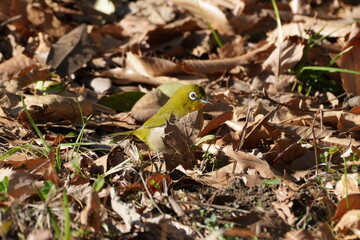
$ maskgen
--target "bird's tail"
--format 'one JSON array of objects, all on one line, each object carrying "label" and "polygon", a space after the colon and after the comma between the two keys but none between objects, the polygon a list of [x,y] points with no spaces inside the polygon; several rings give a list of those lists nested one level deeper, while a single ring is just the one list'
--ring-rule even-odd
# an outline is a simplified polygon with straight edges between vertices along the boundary
[{"label": "bird's tail", "polygon": [[127,131],[115,133],[113,133],[106,136],[111,139],[113,141],[118,142],[128,138],[131,136],[133,136],[133,134],[135,130],[129,130],[131,131]]}]

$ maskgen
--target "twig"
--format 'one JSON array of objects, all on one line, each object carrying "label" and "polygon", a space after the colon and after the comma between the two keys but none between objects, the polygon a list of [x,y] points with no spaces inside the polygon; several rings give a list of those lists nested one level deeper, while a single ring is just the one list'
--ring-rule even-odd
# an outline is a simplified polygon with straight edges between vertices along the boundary
[{"label": "twig", "polygon": [[316,166],[316,174],[318,174],[318,152],[316,139],[314,127],[317,116],[319,114],[320,110],[318,110],[315,114],[314,119],[313,117],[313,121],[311,125],[311,129],[313,137],[314,152],[315,156]]},{"label": "twig", "polygon": [[148,195],[148,196],[155,206],[159,212],[163,215],[164,215],[164,213],[157,204],[153,198],[153,197],[150,192],[144,179],[141,171],[138,172],[138,173],[143,184],[146,191]]},{"label": "twig", "polygon": [[0,24],[0,28],[8,24],[13,21],[20,19],[22,17],[21,13],[20,15],[17,15],[6,20]]},{"label": "twig", "polygon": [[212,204],[206,203],[189,202],[187,201],[177,201],[177,203],[181,204],[185,204],[196,205],[206,207],[210,207],[223,210],[235,211],[245,213],[250,213],[250,211],[241,209],[234,208],[225,206]]}]

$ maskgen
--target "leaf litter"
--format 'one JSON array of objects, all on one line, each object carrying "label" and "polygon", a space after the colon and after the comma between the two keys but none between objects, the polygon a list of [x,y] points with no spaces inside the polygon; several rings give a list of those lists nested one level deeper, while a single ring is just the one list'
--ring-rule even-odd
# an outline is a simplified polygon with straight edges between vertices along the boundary
[{"label": "leaf litter", "polygon": [[[3,239],[224,239],[358,239],[359,235],[359,99],[358,79],[360,68],[356,59],[359,48],[359,27],[356,21],[360,6],[356,1],[320,1],[299,3],[295,0],[277,2],[279,17],[270,1],[197,1],[193,0],[99,1],[95,7],[88,2],[68,1],[33,1],[5,0],[0,3],[0,195],[1,212],[0,234]],[[189,83],[202,85],[213,104],[204,106],[201,113],[193,112],[181,119],[168,119],[163,142],[173,153],[164,154],[150,151],[146,145],[130,138],[115,139],[111,134],[135,129],[155,113],[180,86]]]}]

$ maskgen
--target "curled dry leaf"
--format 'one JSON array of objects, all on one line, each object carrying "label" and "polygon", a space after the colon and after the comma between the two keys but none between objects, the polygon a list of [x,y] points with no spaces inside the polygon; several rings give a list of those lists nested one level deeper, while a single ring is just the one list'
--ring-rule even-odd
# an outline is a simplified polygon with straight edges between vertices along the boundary
[{"label": "curled dry leaf", "polygon": [[[285,133],[285,135],[291,137],[295,137],[301,139],[309,140],[313,139],[313,135],[310,126],[299,126],[281,123],[267,123],[270,125],[275,127],[280,130],[280,131]],[[316,139],[319,139],[324,138],[331,135],[334,131],[325,129],[322,129],[318,127],[314,127],[314,131],[315,133]]]},{"label": "curled dry leaf", "polygon": [[[85,100],[80,102],[75,98],[68,97],[64,97],[57,95],[50,95],[42,96],[38,95],[34,96],[30,95],[27,95],[24,101],[31,115],[35,121],[46,121],[53,122],[60,121],[65,119],[70,120],[74,120],[78,119],[82,116],[87,116],[92,114],[93,110],[91,102]],[[17,118],[22,122],[28,122],[28,120],[24,110],[21,110]]]},{"label": "curled dry leaf", "polygon": [[168,60],[160,58],[152,57],[141,57],[134,54],[130,52],[127,52],[126,57],[126,69],[131,70],[140,74],[146,77],[152,77],[164,75],[168,75],[181,73],[182,71],[180,64],[177,64]]},{"label": "curled dry leaf", "polygon": [[286,165],[291,163],[297,159],[299,157],[303,155],[306,150],[306,148],[302,147],[300,143],[294,142],[293,139],[287,138],[285,139],[281,139],[277,140],[275,144],[271,149],[269,152],[264,154],[263,157],[272,167],[278,170],[283,171],[286,167]]},{"label": "curled dry leaf", "polygon": [[[297,36],[307,38],[310,36],[307,32],[310,28],[312,32],[316,33],[320,33],[324,36],[335,37],[345,37],[351,30],[351,26],[344,23],[337,20],[315,18],[310,16],[300,15],[293,15],[292,23],[283,24],[282,29],[283,34],[285,38],[291,36]],[[278,32],[278,28],[275,28],[272,32],[268,33],[269,36],[268,41],[275,42],[278,36],[279,36]]]},{"label": "curled dry leaf", "polygon": [[202,0],[195,1],[191,0],[173,0],[174,3],[177,4],[182,7],[189,11],[199,18],[209,23],[213,28],[217,30],[221,33],[227,35],[233,35],[234,33],[232,27],[228,21],[226,15],[216,6],[209,2],[206,2]]},{"label": "curled dry leaf", "polygon": [[296,217],[292,211],[293,201],[296,197],[296,194],[293,189],[292,189],[287,185],[283,184],[282,183],[276,191],[275,191],[277,199],[277,202],[273,202],[273,206],[280,217],[290,225],[291,225],[295,222],[297,218]]},{"label": "curled dry leaf", "polygon": [[136,83],[141,83],[148,84],[156,86],[167,83],[171,82],[175,82],[179,80],[178,79],[173,77],[163,76],[155,77],[151,77],[145,76],[141,74],[130,69],[122,68],[117,67],[101,73],[101,76],[113,78],[113,83],[120,84],[127,84],[131,82]]},{"label": "curled dry leaf", "polygon": [[166,174],[156,173],[146,179],[146,183],[149,190],[151,194],[153,194],[158,191],[163,192],[164,190],[163,185],[164,187],[164,181],[166,182],[167,186],[171,183],[171,180],[170,175]]},{"label": "curled dry leaf", "polygon": [[223,152],[229,157],[235,160],[240,167],[241,171],[243,171],[250,168],[250,169],[254,169],[258,171],[261,177],[269,179],[275,177],[275,176],[267,162],[251,154],[242,152],[235,152],[232,147],[230,145],[223,148]]},{"label": "curled dry leaf", "polygon": [[217,128],[224,123],[234,118],[234,112],[232,111],[227,111],[214,118],[203,128],[198,137],[202,137],[206,135],[212,131],[213,130]]},{"label": "curled dry leaf", "polygon": [[276,47],[272,44],[267,43],[263,44],[260,44],[255,48],[243,55],[231,58],[220,59],[200,60],[183,60],[183,69],[184,71],[192,74],[196,74],[201,76],[209,74],[210,75],[216,73],[223,73],[237,66],[248,64],[265,60],[270,52]]}]

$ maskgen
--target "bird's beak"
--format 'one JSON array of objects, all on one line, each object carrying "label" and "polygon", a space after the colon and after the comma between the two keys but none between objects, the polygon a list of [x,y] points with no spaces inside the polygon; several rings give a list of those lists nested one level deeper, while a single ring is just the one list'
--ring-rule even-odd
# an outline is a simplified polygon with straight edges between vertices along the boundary
[{"label": "bird's beak", "polygon": [[206,99],[200,99],[201,102],[206,103],[213,105],[213,104],[210,100]]}]

